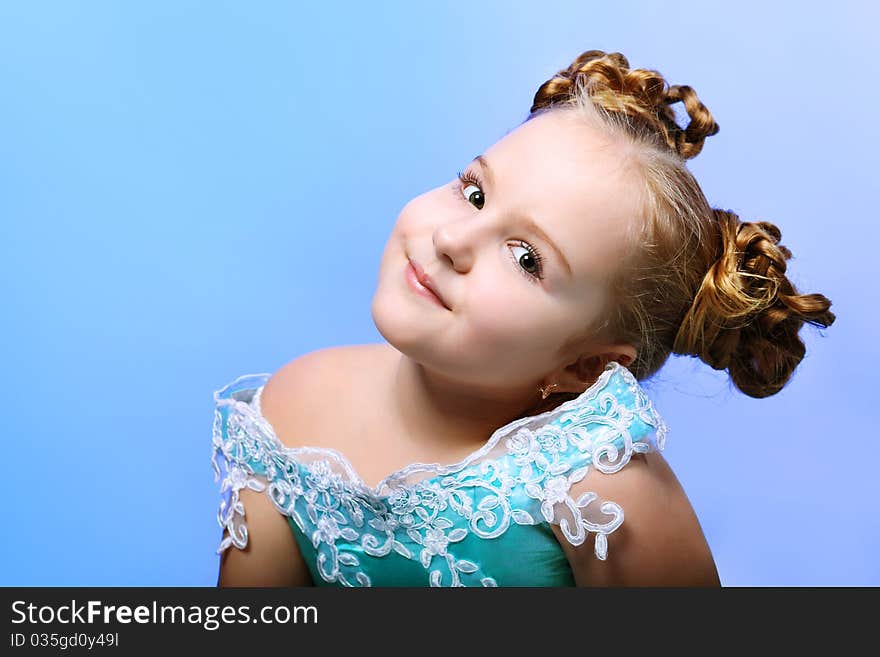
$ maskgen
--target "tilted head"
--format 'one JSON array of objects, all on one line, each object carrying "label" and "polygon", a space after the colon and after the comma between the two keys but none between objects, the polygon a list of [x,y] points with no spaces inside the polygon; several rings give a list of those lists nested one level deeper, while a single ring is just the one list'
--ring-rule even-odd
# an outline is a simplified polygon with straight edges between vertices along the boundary
[{"label": "tilted head", "polygon": [[[714,368],[727,369],[736,386],[751,397],[766,397],[780,390],[804,355],[804,344],[797,334],[805,321],[825,327],[834,322],[829,300],[820,294],[799,294],[785,276],[790,251],[779,243],[781,232],[771,222],[741,222],[733,212],[712,208],[684,162],[701,151],[705,138],[718,132],[718,125],[690,86],[669,86],[656,70],[630,69],[625,56],[591,49],[539,87],[527,119],[468,165],[452,182],[415,197],[402,209],[383,255],[372,311],[378,330],[398,350],[441,375],[478,388],[514,391],[538,384],[555,384],[543,407],[551,408],[589,387],[609,360],[617,360],[642,381],[658,370],[672,352],[697,356]],[[413,293],[403,275],[410,260],[429,278],[446,307]],[[680,128],[671,105],[681,100],[691,120]]]}]

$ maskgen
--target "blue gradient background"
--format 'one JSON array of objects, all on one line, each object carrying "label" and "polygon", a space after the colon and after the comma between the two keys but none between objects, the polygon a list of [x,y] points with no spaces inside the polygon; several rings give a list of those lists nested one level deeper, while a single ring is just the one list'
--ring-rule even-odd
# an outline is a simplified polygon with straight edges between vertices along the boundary
[{"label": "blue gradient background", "polygon": [[713,205],[777,224],[794,255],[788,271],[800,291],[826,293],[839,320],[825,332],[806,325],[807,356],[786,389],[769,399],[752,400],[731,387],[726,376],[691,358],[673,358],[646,387],[671,428],[666,453],[699,516],[725,585],[879,585],[880,531],[871,384],[878,364],[875,281],[877,119],[877,9],[858,1],[806,7],[800,3],[740,3],[723,11],[698,2],[390,3],[248,3],[157,1],[148,2],[3,2],[0,6],[0,259],[3,269],[2,376],[4,540],[0,585],[215,585],[218,489],[210,466],[213,391],[243,373],[273,371],[297,355],[326,346],[380,341],[369,311],[382,249],[397,215],[409,199],[450,179],[462,166],[525,118],[538,85],[586,49],[621,50],[633,66],[658,69],[671,84],[691,84],[722,127],[690,165]]}]

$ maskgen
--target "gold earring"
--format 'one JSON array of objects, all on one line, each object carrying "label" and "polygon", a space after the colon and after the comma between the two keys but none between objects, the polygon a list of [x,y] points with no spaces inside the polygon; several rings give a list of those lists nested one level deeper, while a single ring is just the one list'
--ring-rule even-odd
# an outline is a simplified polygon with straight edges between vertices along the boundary
[{"label": "gold earring", "polygon": [[549,394],[549,390],[559,385],[556,382],[548,386],[542,386],[538,388],[541,393],[542,399],[546,399],[550,393]]}]

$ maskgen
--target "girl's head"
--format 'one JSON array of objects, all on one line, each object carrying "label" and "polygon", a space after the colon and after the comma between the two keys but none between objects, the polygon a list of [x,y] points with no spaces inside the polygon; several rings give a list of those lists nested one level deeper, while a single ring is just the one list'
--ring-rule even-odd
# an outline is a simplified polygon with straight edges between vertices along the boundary
[{"label": "girl's head", "polygon": [[[718,132],[718,125],[689,86],[669,86],[657,71],[630,68],[624,55],[592,50],[540,86],[527,119],[475,159],[451,182],[412,199],[401,211],[382,258],[372,309],[375,325],[390,344],[435,375],[478,391],[528,399],[527,391],[539,398],[538,385],[554,385],[550,398],[537,406],[551,407],[584,391],[611,359],[621,362],[640,380],[654,374],[672,353],[696,355],[715,369],[726,369],[739,389],[753,397],[769,396],[782,388],[804,355],[804,345],[798,334],[804,322],[827,327],[835,320],[828,299],[820,294],[799,294],[784,274],[790,251],[780,243],[780,231],[770,222],[742,222],[733,212],[711,208],[684,161],[701,152],[705,138]],[[410,259],[428,275],[447,308],[412,292],[404,278]],[[671,104],[682,101],[691,121],[679,128]]]}]

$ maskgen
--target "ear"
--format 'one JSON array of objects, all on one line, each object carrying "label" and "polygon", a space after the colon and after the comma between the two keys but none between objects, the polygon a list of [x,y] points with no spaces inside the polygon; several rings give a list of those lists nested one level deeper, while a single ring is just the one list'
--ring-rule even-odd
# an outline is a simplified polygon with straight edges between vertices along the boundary
[{"label": "ear", "polygon": [[603,345],[598,352],[594,350],[591,354],[579,356],[577,360],[547,377],[547,384],[557,383],[550,392],[572,392],[581,393],[594,383],[604,369],[608,362],[616,361],[625,367],[634,361],[637,355],[635,348],[628,344]]}]

